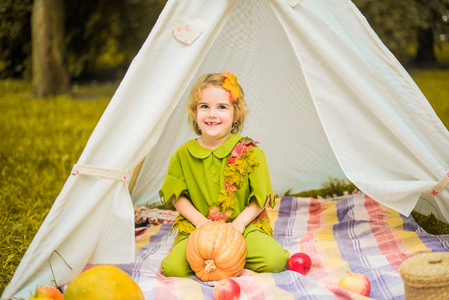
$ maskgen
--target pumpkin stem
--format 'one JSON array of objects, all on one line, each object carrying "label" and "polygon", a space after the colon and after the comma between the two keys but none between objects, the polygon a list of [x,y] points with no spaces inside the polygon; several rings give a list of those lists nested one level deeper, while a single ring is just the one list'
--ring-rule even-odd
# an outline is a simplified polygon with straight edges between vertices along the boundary
[{"label": "pumpkin stem", "polygon": [[208,259],[204,261],[204,266],[205,266],[204,270],[206,274],[207,273],[212,272],[216,270],[216,264],[215,266],[214,260],[210,259]]}]

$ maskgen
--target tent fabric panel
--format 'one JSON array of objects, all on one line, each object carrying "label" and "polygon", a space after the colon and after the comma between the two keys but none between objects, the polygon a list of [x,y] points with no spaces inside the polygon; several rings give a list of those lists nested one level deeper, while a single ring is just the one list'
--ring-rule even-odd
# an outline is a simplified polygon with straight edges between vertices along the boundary
[{"label": "tent fabric panel", "polygon": [[[283,5],[273,6],[285,28],[301,63],[319,115],[333,149],[346,175],[352,181],[363,191],[381,203],[407,215],[411,212],[421,194],[435,185],[448,165],[448,157],[439,144],[435,148],[429,137],[449,146],[449,134],[435,114],[433,110],[416,85],[400,64],[376,36],[356,7],[349,1],[341,2],[323,12],[322,6],[331,4],[320,1],[306,1],[301,2],[295,9],[297,15]],[[343,14],[346,18],[339,18]]]},{"label": "tent fabric panel", "polygon": [[[120,261],[125,262],[134,258],[133,239],[133,227],[128,226],[129,216],[133,214],[133,209],[129,195],[126,191],[126,185],[122,182],[117,185],[115,180],[92,176],[71,176],[65,185],[61,194],[56,200],[21,261],[11,281],[4,291],[2,297],[6,298],[15,297],[27,297],[35,291],[38,286],[44,284],[51,285],[53,281],[52,268],[58,284],[62,284],[79,273],[95,252],[100,240],[107,238],[106,243],[114,242],[107,233],[111,231],[110,220],[115,216],[109,213],[114,205],[118,211],[114,230],[119,230],[122,236],[114,238],[120,239],[121,247],[114,248],[114,253]],[[102,194],[107,201],[87,201],[96,196],[96,193]],[[123,196],[115,201],[110,201],[117,192]],[[58,255],[51,255],[57,250]],[[106,255],[101,259],[108,259]],[[64,260],[60,259],[59,254]]]}]

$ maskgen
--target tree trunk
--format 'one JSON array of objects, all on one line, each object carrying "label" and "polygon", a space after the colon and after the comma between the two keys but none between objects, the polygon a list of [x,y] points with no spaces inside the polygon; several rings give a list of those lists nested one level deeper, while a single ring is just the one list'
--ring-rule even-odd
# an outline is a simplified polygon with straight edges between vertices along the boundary
[{"label": "tree trunk", "polygon": [[70,83],[66,65],[65,55],[64,30],[64,0],[34,0],[32,16],[32,55],[33,85],[33,93],[38,97],[47,97],[53,95],[66,93],[70,93]]},{"label": "tree trunk", "polygon": [[434,49],[434,34],[432,29],[426,29],[422,28],[418,30],[418,48],[416,58],[416,62],[419,63],[432,63],[437,61]]}]

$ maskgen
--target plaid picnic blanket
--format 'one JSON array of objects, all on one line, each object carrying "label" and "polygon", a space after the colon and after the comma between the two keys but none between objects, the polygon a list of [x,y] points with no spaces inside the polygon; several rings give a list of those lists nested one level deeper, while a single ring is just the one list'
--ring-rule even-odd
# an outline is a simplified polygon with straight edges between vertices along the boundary
[{"label": "plaid picnic blanket", "polygon": [[[363,194],[355,194],[336,201],[320,199],[285,197],[278,199],[276,207],[269,212],[271,222],[274,228],[274,238],[292,254],[299,252],[306,252],[313,261],[312,268],[307,276],[291,271],[285,271],[277,274],[271,273],[257,274],[247,270],[238,278],[234,278],[241,288],[241,299],[361,299],[365,298],[338,287],[339,280],[349,272],[361,273],[368,277],[371,283],[371,292],[369,297],[375,299],[404,299],[404,288],[399,269],[402,262],[417,253],[426,251],[443,252],[449,251],[449,236],[434,236],[425,232],[411,217],[406,217],[376,202]],[[134,263],[119,266],[133,277],[145,294],[146,299],[213,299],[213,286],[216,282],[203,282],[194,276],[190,278],[167,278],[160,273],[160,262],[166,256],[172,245],[176,233],[168,234],[172,224],[168,223],[147,228],[136,237],[136,259]]]}]

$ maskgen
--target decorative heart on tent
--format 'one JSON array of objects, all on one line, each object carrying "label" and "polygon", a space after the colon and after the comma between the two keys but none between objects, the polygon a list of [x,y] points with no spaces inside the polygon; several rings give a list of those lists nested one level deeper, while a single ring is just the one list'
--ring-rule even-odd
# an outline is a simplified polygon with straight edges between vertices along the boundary
[{"label": "decorative heart on tent", "polygon": [[285,0],[287,3],[288,4],[292,7],[294,7],[302,1],[300,0]]},{"label": "decorative heart on tent", "polygon": [[173,22],[172,27],[172,34],[180,41],[184,43],[189,45],[199,37],[204,30],[206,26],[205,20],[199,18],[191,19],[190,21],[186,21],[178,18]]}]

